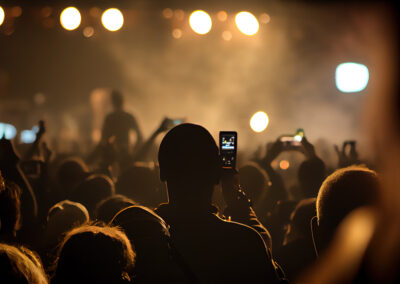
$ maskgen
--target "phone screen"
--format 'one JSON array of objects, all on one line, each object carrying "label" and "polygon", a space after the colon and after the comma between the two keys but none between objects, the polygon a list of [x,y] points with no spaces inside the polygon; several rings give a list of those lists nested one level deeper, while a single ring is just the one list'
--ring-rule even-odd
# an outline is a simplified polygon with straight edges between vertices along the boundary
[{"label": "phone screen", "polygon": [[237,132],[231,131],[221,131],[220,134],[219,145],[220,143],[220,153],[223,166],[223,167],[228,168],[234,168],[236,164],[237,141]]}]

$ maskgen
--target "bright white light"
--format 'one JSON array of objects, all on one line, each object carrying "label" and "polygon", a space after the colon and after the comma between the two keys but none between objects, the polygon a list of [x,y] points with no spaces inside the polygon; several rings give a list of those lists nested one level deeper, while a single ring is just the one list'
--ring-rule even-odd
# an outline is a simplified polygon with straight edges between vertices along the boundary
[{"label": "bright white light", "polygon": [[295,135],[293,139],[294,141],[301,142],[302,140],[302,136],[300,135]]},{"label": "bright white light", "polygon": [[267,128],[269,121],[268,115],[264,112],[260,111],[258,112],[257,112],[251,117],[250,122],[250,126],[253,131],[258,132],[258,133],[263,131]]},{"label": "bright white light", "polygon": [[348,62],[349,63],[343,63],[339,65],[336,69],[335,79],[336,83],[336,87],[342,92],[347,93],[355,92],[359,92],[365,89],[368,83],[369,79],[369,73],[368,69],[365,65],[361,64]]},{"label": "bright white light", "polygon": [[123,26],[124,20],[124,19],[123,15],[121,11],[115,8],[110,8],[103,13],[101,19],[103,25],[107,30],[111,31],[115,31],[119,30]]},{"label": "bright white light", "polygon": [[1,26],[4,21],[5,15],[5,13],[2,7],[0,5],[0,24]]},{"label": "bright white light", "polygon": [[4,123],[0,123],[0,139],[4,137],[5,138],[9,140],[14,138],[15,137],[17,132],[15,127],[13,125]]},{"label": "bright white light", "polygon": [[196,10],[191,14],[189,18],[189,22],[190,26],[193,30],[195,32],[202,35],[206,34],[211,30],[212,24],[212,20],[208,13],[204,11],[200,10]]},{"label": "bright white light", "polygon": [[33,130],[25,130],[21,131],[21,141],[26,144],[29,144],[34,142],[36,138],[36,135],[39,130],[39,127],[37,126],[35,126],[31,129]]},{"label": "bright white light", "polygon": [[250,36],[254,35],[258,32],[259,28],[259,23],[257,19],[254,15],[249,12],[240,12],[236,15],[235,20],[235,22],[239,30],[244,34]]},{"label": "bright white light", "polygon": [[74,30],[79,27],[79,26],[81,22],[81,15],[78,9],[74,7],[69,7],[65,9],[61,12],[60,18],[60,22],[64,29],[69,30]]}]

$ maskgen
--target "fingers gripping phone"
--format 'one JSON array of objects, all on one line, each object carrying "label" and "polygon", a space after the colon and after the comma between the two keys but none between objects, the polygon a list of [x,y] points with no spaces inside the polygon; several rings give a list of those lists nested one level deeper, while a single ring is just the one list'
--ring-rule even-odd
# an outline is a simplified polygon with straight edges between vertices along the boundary
[{"label": "fingers gripping phone", "polygon": [[237,132],[231,131],[220,131],[219,136],[219,142],[220,154],[223,168],[234,168],[236,167],[237,145]]}]

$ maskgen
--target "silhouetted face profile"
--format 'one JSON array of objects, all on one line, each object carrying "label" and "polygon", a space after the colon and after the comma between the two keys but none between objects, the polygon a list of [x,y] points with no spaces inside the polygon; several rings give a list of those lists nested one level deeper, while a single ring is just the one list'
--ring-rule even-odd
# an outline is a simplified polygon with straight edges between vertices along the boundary
[{"label": "silhouetted face profile", "polygon": [[209,188],[218,183],[220,176],[220,167],[219,150],[211,134],[204,128],[198,125],[186,123],[175,127],[167,133],[161,143],[158,156],[160,168],[160,176],[162,181],[166,181],[168,185],[168,189],[171,199],[171,190],[177,195],[211,195],[211,192],[201,190],[201,188]]}]

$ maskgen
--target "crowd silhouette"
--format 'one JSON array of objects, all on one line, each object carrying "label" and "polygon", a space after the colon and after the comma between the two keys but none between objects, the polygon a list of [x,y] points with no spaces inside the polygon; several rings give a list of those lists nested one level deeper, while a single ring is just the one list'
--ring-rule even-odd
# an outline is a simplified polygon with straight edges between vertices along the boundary
[{"label": "crowd silhouette", "polygon": [[[52,150],[45,140],[47,129],[44,121],[40,121],[36,139],[27,149],[19,150],[16,141],[0,138],[0,283],[277,283],[400,283],[400,245],[399,136],[400,112],[398,80],[391,89],[381,94],[373,94],[374,111],[367,112],[375,131],[371,137],[375,162],[367,164],[359,158],[356,141],[344,141],[342,147],[334,146],[338,161],[336,169],[328,168],[311,141],[305,135],[297,147],[289,147],[280,139],[267,143],[264,156],[254,155],[248,161],[239,161],[238,168],[223,168],[219,147],[210,132],[203,126],[185,122],[176,123],[167,117],[146,141],[135,117],[124,110],[124,97],[119,91],[112,91],[110,95],[114,111],[105,117],[100,143],[86,156],[65,156]],[[303,154],[304,159],[297,168],[296,182],[300,198],[290,196],[284,177],[274,164],[281,153],[294,150]],[[392,8],[379,12],[396,22],[398,18],[395,6],[384,6]],[[148,162],[155,148],[158,152],[157,163]],[[131,132],[136,134],[135,144],[131,140]]]}]

